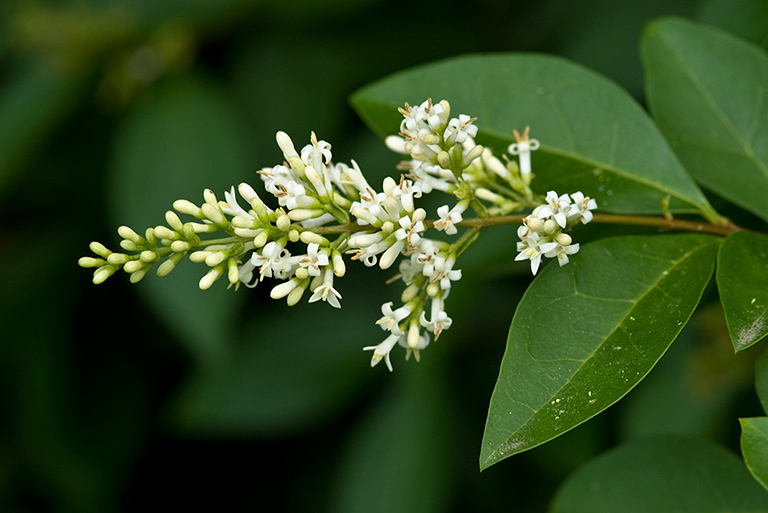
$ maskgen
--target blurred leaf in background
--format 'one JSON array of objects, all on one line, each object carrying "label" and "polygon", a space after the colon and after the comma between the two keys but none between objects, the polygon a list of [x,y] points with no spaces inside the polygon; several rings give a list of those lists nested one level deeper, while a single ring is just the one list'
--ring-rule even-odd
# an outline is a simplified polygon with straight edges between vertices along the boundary
[{"label": "blurred leaf in background", "polygon": [[[303,146],[312,130],[332,144],[337,161],[356,160],[378,183],[398,161],[354,114],[347,97],[367,83],[412,66],[465,53],[523,51],[554,53],[588,65],[640,98],[643,84],[636,40],[651,17],[674,14],[721,22],[759,43],[767,17],[749,2],[658,1],[632,6],[599,0],[531,2],[487,0],[469,3],[452,0],[411,13],[395,2],[357,0],[261,2],[254,0],[4,1],[0,9],[0,327],[0,508],[4,511],[135,511],[181,509],[211,498],[224,510],[272,508],[295,511],[353,511],[367,504],[437,511],[508,511],[511,482],[517,511],[543,511],[563,476],[606,446],[622,424],[616,413],[585,424],[550,448],[546,445],[478,474],[476,461],[488,404],[514,308],[529,280],[496,255],[513,233],[502,228],[477,245],[478,254],[496,257],[492,265],[468,252],[464,279],[453,292],[455,326],[420,363],[396,361],[394,377],[380,367],[371,370],[362,347],[379,341],[383,333],[375,324],[383,297],[395,297],[400,291],[382,284],[391,274],[350,267],[340,313],[316,303],[292,309],[268,300],[268,285],[234,291],[219,284],[205,293],[195,288],[201,271],[185,263],[166,278],[149,277],[129,289],[124,279],[93,288],[88,273],[75,266],[92,239],[116,243],[114,228],[123,223],[140,229],[160,223],[174,199],[199,201],[205,186],[219,195],[240,182],[259,182],[255,171],[282,161],[273,133],[282,128]],[[694,351],[680,350],[681,360],[695,358]],[[718,8],[734,15],[727,20],[715,14]]]}]

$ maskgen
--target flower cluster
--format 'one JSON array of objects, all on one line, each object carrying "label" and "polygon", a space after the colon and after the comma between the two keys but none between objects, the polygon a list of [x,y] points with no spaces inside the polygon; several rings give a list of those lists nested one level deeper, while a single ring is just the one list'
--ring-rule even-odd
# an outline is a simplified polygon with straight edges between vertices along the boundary
[{"label": "flower cluster", "polygon": [[546,203],[535,208],[531,214],[523,219],[523,225],[518,228],[518,235],[522,241],[517,243],[518,254],[515,260],[530,260],[532,273],[536,275],[542,257],[557,258],[561,267],[569,262],[569,256],[578,252],[580,244],[573,244],[571,236],[562,231],[577,223],[587,224],[593,217],[591,210],[598,208],[595,200],[585,196],[580,191],[569,196],[564,194],[560,196],[554,191],[549,191],[546,196]]},{"label": "flower cluster", "polygon": [[[527,128],[507,150],[520,162],[504,156],[505,164],[488,149],[476,144],[476,119],[463,114],[452,118],[449,103],[444,100],[434,105],[430,99],[415,107],[405,104],[399,135],[386,139],[387,146],[411,158],[401,163],[399,179],[385,177],[379,189],[368,182],[357,163],[334,163],[330,144],[311,134],[310,143],[297,151],[289,135],[278,131],[276,139],[285,161],[258,171],[265,191],[274,198],[267,202],[246,182],[225,192],[223,202],[210,190],[204,191],[202,205],[179,199],[165,215],[166,224],[149,228],[141,235],[124,225],[118,229],[124,252],[112,252],[96,241],[90,246],[96,257],[81,257],[80,266],[94,268],[93,283],[101,283],[121,268],[130,275],[130,282],[138,282],[157,264],[157,275],[166,275],[186,257],[209,268],[198,285],[205,290],[226,274],[230,286],[255,287],[266,279],[277,280],[269,294],[294,306],[309,291],[309,302],[323,301],[339,309],[342,297],[335,284],[347,272],[344,256],[381,269],[397,268],[404,287],[399,307],[386,301],[377,324],[388,334],[381,343],[363,348],[372,352],[371,366],[383,360],[392,371],[390,352],[398,344],[418,360],[421,351],[453,324],[444,307],[453,283],[463,275],[455,266],[457,258],[478,236],[479,230],[470,226],[452,242],[426,236],[429,228],[444,232],[447,238],[458,234],[468,208],[483,220],[536,207],[521,227],[518,260],[529,259],[535,275],[542,256],[557,257],[562,266],[579,248],[563,230],[575,222],[589,222],[596,202],[578,193],[560,197],[550,191],[543,206],[531,189],[531,152],[540,147]],[[455,201],[438,207],[433,220],[416,203],[419,198],[436,190],[445,193]],[[190,216],[195,220],[183,223],[178,214]]]}]

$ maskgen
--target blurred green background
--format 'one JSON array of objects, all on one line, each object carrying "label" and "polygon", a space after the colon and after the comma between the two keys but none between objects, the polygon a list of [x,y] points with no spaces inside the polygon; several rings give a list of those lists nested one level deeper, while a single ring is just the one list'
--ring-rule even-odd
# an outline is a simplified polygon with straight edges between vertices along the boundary
[{"label": "blurred green background", "polygon": [[406,4],[375,0],[121,0],[3,1],[0,5],[0,481],[0,511],[85,512],[180,510],[212,500],[220,512],[271,509],[275,511],[543,511],[559,483],[577,466],[620,441],[656,432],[702,435],[737,448],[738,417],[761,414],[750,385],[753,350],[734,356],[716,303],[703,307],[650,377],[617,406],[565,436],[479,474],[477,460],[487,407],[514,307],[529,281],[524,265],[511,265],[507,254],[514,228],[487,232],[458,265],[465,273],[446,304],[455,325],[424,353],[421,363],[402,361],[402,351],[395,350],[393,375],[383,365],[371,370],[362,347],[380,342],[383,333],[374,324],[382,302],[399,297],[398,285],[384,286],[388,273],[352,265],[337,287],[344,295],[340,312],[320,303],[293,307],[268,300],[268,286],[229,292],[221,282],[205,293],[196,288],[205,269],[186,262],[165,279],[149,276],[133,287],[122,273],[97,288],[77,262],[93,239],[117,246],[116,226],[127,224],[138,230],[159,223],[175,198],[200,202],[205,187],[221,193],[242,180],[258,185],[257,169],[282,161],[273,133],[285,129],[301,148],[312,131],[333,144],[335,161],[356,160],[375,184],[398,162],[357,118],[345,100],[357,88],[406,67],[470,52],[535,51],[565,56],[609,76],[642,101],[643,81],[636,41],[647,20],[675,13],[724,27],[765,47],[768,19],[766,2],[669,0],[625,3],[606,0],[483,1]]}]

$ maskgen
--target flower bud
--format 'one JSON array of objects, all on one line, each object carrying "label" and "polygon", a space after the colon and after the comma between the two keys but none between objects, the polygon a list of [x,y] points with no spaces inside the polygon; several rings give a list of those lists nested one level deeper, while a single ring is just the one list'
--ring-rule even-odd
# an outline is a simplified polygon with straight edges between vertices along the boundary
[{"label": "flower bud", "polygon": [[102,283],[112,275],[118,268],[117,266],[109,265],[104,265],[95,271],[92,279],[93,283],[97,285]]},{"label": "flower bud", "polygon": [[420,330],[418,322],[413,321],[410,325],[407,336],[407,341],[408,345],[411,349],[415,349],[418,347],[420,336]]},{"label": "flower bud", "polygon": [[314,243],[319,245],[323,245],[328,241],[324,237],[311,231],[304,231],[300,233],[300,240],[306,244]]},{"label": "flower bud", "polygon": [[131,251],[133,252],[138,251],[141,249],[138,245],[131,241],[126,239],[124,239],[120,241],[120,247],[126,251]]},{"label": "flower bud", "polygon": [[556,238],[556,242],[562,246],[567,246],[572,244],[572,237],[565,233],[559,233]]},{"label": "flower bud", "polygon": [[130,241],[137,245],[142,243],[143,239],[133,230],[127,226],[120,226],[117,231],[122,238]]},{"label": "flower bud", "polygon": [[137,271],[130,274],[130,276],[129,281],[133,284],[138,283],[146,274],[146,269],[142,269]]},{"label": "flower bud", "polygon": [[124,271],[128,273],[134,273],[141,270],[145,265],[144,263],[139,260],[131,260],[126,263],[123,267]]},{"label": "flower bud", "polygon": [[298,286],[289,292],[287,298],[287,302],[288,306],[293,306],[298,303],[301,299],[306,289],[306,286]]},{"label": "flower bud", "polygon": [[289,216],[284,213],[277,218],[276,223],[277,228],[281,231],[286,232],[289,230],[291,224],[291,220]]},{"label": "flower bud", "polygon": [[295,289],[298,283],[296,280],[291,279],[291,280],[281,283],[277,285],[272,289],[270,293],[270,297],[277,300],[281,299],[289,294],[293,290]]},{"label": "flower bud", "polygon": [[464,155],[463,159],[463,163],[465,167],[470,165],[474,160],[482,156],[484,148],[480,145],[476,145]]},{"label": "flower bud", "polygon": [[212,206],[218,206],[218,201],[214,193],[209,189],[205,189],[203,195],[204,199],[206,203]]},{"label": "flower bud", "polygon": [[342,256],[338,251],[334,251],[332,259],[333,271],[335,276],[340,277],[344,276],[346,270],[346,266],[344,260]]},{"label": "flower bud", "polygon": [[114,265],[123,265],[131,259],[128,255],[120,253],[111,253],[107,258],[107,263]]},{"label": "flower bud", "polygon": [[90,268],[97,267],[102,265],[106,262],[102,259],[90,257],[81,257],[78,261],[78,266],[85,268]]},{"label": "flower bud", "polygon": [[529,216],[523,220],[524,224],[534,232],[542,232],[544,228],[544,222],[540,218],[533,216]]},{"label": "flower bud", "polygon": [[198,206],[193,203],[185,199],[175,200],[172,206],[177,211],[181,213],[193,216],[199,218],[203,217],[201,210]]},{"label": "flower bud", "polygon": [[156,252],[150,250],[146,250],[141,252],[140,257],[141,262],[150,263],[156,260],[158,256]]},{"label": "flower bud", "polygon": [[415,284],[411,284],[405,289],[401,295],[401,300],[403,303],[407,303],[417,297],[421,288]]},{"label": "flower bud", "polygon": [[180,236],[177,233],[164,226],[158,226],[154,228],[154,235],[161,239],[166,239],[171,240],[176,239]]},{"label": "flower bud", "polygon": [[183,225],[177,214],[170,210],[166,212],[165,217],[167,223],[172,229],[177,230],[182,230]]},{"label": "flower bud", "polygon": [[199,285],[200,290],[206,290],[211,287],[214,282],[220,278],[224,271],[223,266],[217,266],[212,269],[200,280]]},{"label": "flower bud", "polygon": [[89,244],[89,248],[90,248],[92,252],[104,258],[108,258],[112,251],[108,250],[104,245],[98,242],[94,241]]},{"label": "flower bud", "polygon": [[191,247],[189,243],[184,241],[175,241],[171,243],[171,250],[177,253],[182,253],[189,250]]}]

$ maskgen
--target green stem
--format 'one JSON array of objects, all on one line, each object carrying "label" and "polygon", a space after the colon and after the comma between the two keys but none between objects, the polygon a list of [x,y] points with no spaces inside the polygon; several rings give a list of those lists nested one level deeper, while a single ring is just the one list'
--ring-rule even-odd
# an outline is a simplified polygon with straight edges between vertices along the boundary
[{"label": "green stem", "polygon": [[[727,220],[718,224],[673,218],[674,219],[666,219],[662,217],[608,214],[595,214],[592,222],[606,224],[616,224],[657,227],[663,231],[686,231],[711,234],[725,237],[737,231],[743,231],[747,229],[738,226]],[[480,229],[487,227],[500,225],[521,224],[523,218],[529,214],[499,216],[484,218],[470,218],[462,220],[456,226],[469,227]],[[318,234],[350,233],[371,230],[370,226],[347,223],[342,225],[326,226],[313,229]],[[426,228],[432,228],[435,221],[427,220],[423,222]]]}]

